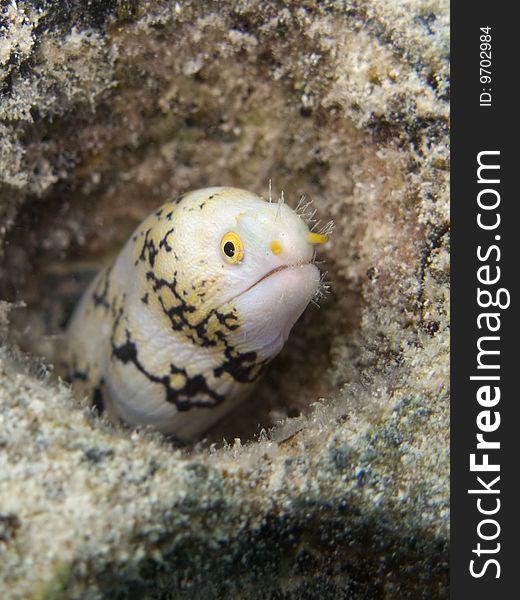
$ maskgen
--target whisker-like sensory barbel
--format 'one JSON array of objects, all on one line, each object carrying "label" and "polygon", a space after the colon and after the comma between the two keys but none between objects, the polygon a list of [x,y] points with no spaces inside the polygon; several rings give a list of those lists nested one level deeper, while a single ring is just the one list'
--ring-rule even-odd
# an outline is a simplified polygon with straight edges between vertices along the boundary
[{"label": "whisker-like sensory barbel", "polygon": [[311,232],[304,218],[283,202],[271,203],[248,191],[229,187],[212,187],[191,192],[165,204],[143,221],[112,264],[99,273],[86,291],[75,310],[59,353],[59,371],[80,397],[87,395],[98,408],[131,425],[148,425],[185,441],[195,440],[247,395],[268,364],[281,350],[294,324],[309,303],[320,291],[320,273],[314,262],[316,244],[326,243],[329,232]]}]

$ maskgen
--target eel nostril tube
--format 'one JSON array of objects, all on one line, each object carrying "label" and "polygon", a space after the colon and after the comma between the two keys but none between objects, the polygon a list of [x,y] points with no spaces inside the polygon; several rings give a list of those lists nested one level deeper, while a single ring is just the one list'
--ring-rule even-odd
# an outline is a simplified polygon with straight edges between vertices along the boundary
[{"label": "eel nostril tube", "polygon": [[309,243],[315,245],[319,244],[323,244],[327,242],[329,238],[328,236],[329,235],[310,232],[307,235],[307,239]]}]

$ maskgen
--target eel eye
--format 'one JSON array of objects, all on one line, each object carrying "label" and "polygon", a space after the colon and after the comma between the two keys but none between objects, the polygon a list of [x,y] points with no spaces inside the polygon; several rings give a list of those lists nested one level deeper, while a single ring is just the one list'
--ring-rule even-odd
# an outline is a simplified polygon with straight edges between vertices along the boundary
[{"label": "eel eye", "polygon": [[243,244],[241,238],[234,232],[229,232],[222,237],[221,246],[221,250],[227,262],[231,264],[236,264],[242,261],[244,254]]}]

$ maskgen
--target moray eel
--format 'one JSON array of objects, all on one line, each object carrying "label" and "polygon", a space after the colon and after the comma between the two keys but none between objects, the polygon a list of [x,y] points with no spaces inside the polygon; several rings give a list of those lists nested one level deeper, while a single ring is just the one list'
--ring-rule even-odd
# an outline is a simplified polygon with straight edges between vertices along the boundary
[{"label": "moray eel", "polygon": [[97,408],[131,425],[148,425],[184,441],[195,440],[247,395],[268,364],[281,350],[294,324],[320,287],[320,273],[314,262],[316,244],[327,242],[327,233],[311,233],[303,217],[282,202],[274,203],[245,190],[228,187],[212,187],[191,192],[165,204],[142,222],[111,265],[100,272],[85,292],[73,314],[60,350],[59,362],[62,377],[72,384],[76,396],[88,396]]}]

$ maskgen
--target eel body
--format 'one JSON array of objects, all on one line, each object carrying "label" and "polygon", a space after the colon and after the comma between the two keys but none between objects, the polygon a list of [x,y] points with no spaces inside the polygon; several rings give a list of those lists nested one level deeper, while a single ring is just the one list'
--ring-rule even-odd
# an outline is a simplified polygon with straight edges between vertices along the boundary
[{"label": "eel body", "polygon": [[98,408],[131,425],[148,425],[186,441],[197,439],[247,395],[268,364],[280,351],[292,327],[320,287],[320,273],[314,262],[316,244],[325,242],[328,236],[311,232],[299,214],[285,204],[269,202],[250,192],[231,187],[212,187],[191,192],[165,204],[145,219],[130,238],[113,263],[99,273],[84,294],[73,314],[60,350],[59,362],[63,378],[71,383],[76,395],[89,397]]}]

